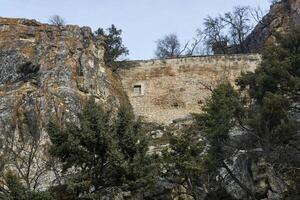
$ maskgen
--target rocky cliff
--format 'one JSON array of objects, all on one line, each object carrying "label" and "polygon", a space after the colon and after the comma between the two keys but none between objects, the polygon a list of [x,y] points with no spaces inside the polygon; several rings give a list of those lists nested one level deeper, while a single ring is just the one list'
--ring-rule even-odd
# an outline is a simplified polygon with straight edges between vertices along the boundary
[{"label": "rocky cliff", "polygon": [[272,5],[270,11],[267,15],[263,17],[262,21],[258,24],[250,35],[246,38],[245,45],[249,48],[249,52],[254,53],[258,53],[262,52],[264,48],[274,43],[275,38],[275,34],[279,33],[283,33],[288,29],[290,25],[299,26],[300,24],[300,0],[283,0],[279,2]]},{"label": "rocky cliff", "polygon": [[[104,53],[103,40],[94,36],[90,28],[75,26],[54,26],[40,23],[34,20],[0,18],[0,169],[6,166],[16,168],[22,176],[28,187],[36,188],[42,184],[46,186],[53,176],[48,170],[47,149],[47,135],[44,129],[50,118],[60,123],[66,120],[76,120],[76,114],[80,112],[83,104],[91,95],[107,110],[116,111],[121,103],[127,103],[127,97],[122,91],[122,85],[108,67],[107,68],[103,60]],[[23,134],[34,137],[35,141],[28,141]],[[21,170],[28,170],[24,174]]]},{"label": "rocky cliff", "polygon": [[[207,85],[203,85],[203,80],[218,82],[219,77],[229,77],[232,81],[241,71],[254,70],[260,60],[259,56],[255,55],[245,58],[241,56],[231,56],[229,60],[221,56],[214,58],[183,58],[178,60],[156,61],[148,61],[144,63],[138,63],[141,67],[125,69],[127,82],[123,83],[125,90],[123,91],[120,80],[105,64],[103,58],[104,54],[103,39],[94,36],[90,28],[74,26],[53,26],[40,23],[34,20],[0,18],[0,170],[3,166],[2,158],[4,147],[2,142],[10,134],[17,138],[25,137],[19,133],[27,133],[42,138],[42,145],[37,146],[38,156],[32,165],[22,162],[23,157],[31,159],[30,151],[31,143],[27,143],[25,147],[18,142],[13,144],[14,154],[5,160],[5,164],[12,166],[22,171],[21,167],[32,167],[28,172],[28,177],[22,177],[29,187],[45,186],[57,178],[55,173],[48,168],[48,161],[46,157],[47,135],[44,128],[51,117],[59,122],[76,119],[75,115],[80,111],[84,102],[92,95],[105,109],[116,111],[119,105],[128,101],[125,91],[126,89],[134,108],[133,98],[144,101],[139,102],[143,107],[148,106],[143,99],[149,94],[179,94],[183,97],[193,96],[197,92],[206,89]],[[278,180],[271,169],[267,169],[265,162],[261,160],[253,161],[249,159],[242,152],[232,159],[232,168],[235,174],[259,195],[263,199],[281,199],[281,195],[286,191],[285,185]],[[299,0],[288,0],[273,6],[270,13],[264,19],[269,25],[258,25],[252,35],[247,40],[253,47],[252,52],[256,52],[262,49],[265,42],[272,40],[274,31],[283,30],[288,21],[292,19],[296,23],[300,22],[299,17]],[[188,126],[178,119],[168,127],[156,125],[160,128],[148,126],[148,134],[154,140],[150,142],[149,152],[156,153],[168,146],[167,133],[181,134],[181,130]],[[154,101],[156,107],[178,111],[183,104],[170,101],[178,97],[170,98],[160,98],[159,101]],[[237,199],[242,199],[246,196],[241,190],[239,186],[228,180],[227,190]],[[163,184],[149,194],[150,198],[161,193],[164,199],[171,192],[173,185]],[[149,113],[155,111],[152,107],[144,113]],[[198,106],[204,103],[194,99]],[[129,96],[133,92],[137,92],[136,96]],[[174,113],[167,114],[173,118]],[[174,85],[174,79],[179,83]],[[187,72],[191,75],[186,77]],[[224,177],[228,175],[224,172]],[[161,90],[165,88],[169,90]]]},{"label": "rocky cliff", "polygon": [[80,111],[82,103],[91,95],[94,95],[99,102],[105,107],[115,109],[122,101],[126,99],[121,90],[120,83],[106,66],[103,60],[104,49],[102,40],[93,36],[91,29],[87,27],[71,26],[53,26],[40,23],[34,20],[0,18],[0,112],[0,130],[9,125],[8,121],[15,121],[25,113],[29,116],[34,116],[46,123],[49,117],[71,117]]}]

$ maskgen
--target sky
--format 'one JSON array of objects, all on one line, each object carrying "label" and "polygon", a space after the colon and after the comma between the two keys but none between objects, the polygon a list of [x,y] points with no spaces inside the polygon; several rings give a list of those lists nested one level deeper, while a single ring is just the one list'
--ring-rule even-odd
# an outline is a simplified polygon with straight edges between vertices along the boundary
[{"label": "sky", "polygon": [[68,24],[74,24],[82,26],[90,26],[94,31],[99,27],[106,28],[113,24],[124,31],[122,37],[125,45],[129,50],[129,54],[128,59],[149,59],[154,57],[154,52],[157,40],[170,33],[176,33],[183,44],[194,37],[197,29],[202,27],[203,19],[209,15],[216,16],[221,13],[231,11],[234,6],[241,6],[248,5],[254,7],[260,6],[264,10],[268,11],[270,4],[268,0],[0,0],[0,17],[11,17],[35,19],[41,22],[48,23],[49,17],[55,14],[62,16]]}]

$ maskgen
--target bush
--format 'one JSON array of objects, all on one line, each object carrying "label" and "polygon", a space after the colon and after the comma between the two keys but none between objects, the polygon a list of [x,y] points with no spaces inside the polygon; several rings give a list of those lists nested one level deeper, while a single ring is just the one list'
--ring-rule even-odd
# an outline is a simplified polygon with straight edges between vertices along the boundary
[{"label": "bush", "polygon": [[35,76],[36,76],[40,68],[40,65],[33,64],[33,63],[29,61],[30,62],[26,62],[17,66],[16,71],[17,73],[21,75],[21,79],[26,80],[27,80],[34,77]]}]

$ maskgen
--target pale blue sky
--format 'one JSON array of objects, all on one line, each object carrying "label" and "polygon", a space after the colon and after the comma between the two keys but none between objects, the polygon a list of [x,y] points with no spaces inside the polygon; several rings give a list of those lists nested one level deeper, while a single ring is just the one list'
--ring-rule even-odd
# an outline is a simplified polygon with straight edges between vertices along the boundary
[{"label": "pale blue sky", "polygon": [[203,19],[209,15],[214,16],[231,10],[233,6],[241,5],[260,6],[263,10],[268,10],[270,5],[268,0],[0,0],[0,16],[5,17],[16,17],[36,19],[42,22],[47,22],[50,15],[57,14],[65,18],[68,24],[77,24],[81,26],[89,26],[94,30],[99,27],[107,27],[114,24],[123,30],[123,38],[125,45],[129,48],[130,54],[127,58],[134,59],[147,59],[153,57],[155,46],[155,41],[168,33],[177,33],[182,43],[190,39],[194,36],[196,28],[202,27]]}]

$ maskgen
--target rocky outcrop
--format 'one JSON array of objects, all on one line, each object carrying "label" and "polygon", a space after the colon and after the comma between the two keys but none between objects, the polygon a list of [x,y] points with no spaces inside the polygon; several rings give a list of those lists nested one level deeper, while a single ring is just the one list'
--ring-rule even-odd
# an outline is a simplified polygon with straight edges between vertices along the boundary
[{"label": "rocky outcrop", "polygon": [[[80,112],[83,104],[91,95],[107,110],[115,112],[121,103],[128,103],[126,95],[122,91],[122,86],[110,69],[106,66],[103,60],[104,52],[103,39],[94,36],[90,28],[75,26],[54,26],[40,23],[34,20],[0,18],[0,159],[4,158],[5,149],[16,151],[12,156],[7,156],[5,161],[1,160],[1,169],[3,163],[10,167],[14,167],[21,171],[23,167],[29,168],[28,177],[22,177],[29,187],[36,187],[35,182],[40,181],[45,186],[51,177],[48,173],[42,174],[46,169],[47,161],[46,155],[47,137],[45,130],[46,125],[50,119],[60,122],[67,120],[76,120],[76,114]],[[41,164],[32,164],[31,160],[20,164],[20,160],[32,159],[28,154],[32,147],[36,148],[34,152],[37,158],[35,162]],[[42,142],[29,142],[24,138],[24,133],[29,134]],[[37,176],[46,175],[42,181],[33,178]],[[8,135],[13,136],[10,141]],[[26,144],[20,144],[20,140]]]},{"label": "rocky outcrop", "polygon": [[274,43],[275,39],[275,34],[279,33],[283,33],[288,29],[290,25],[299,26],[300,24],[300,0],[283,0],[279,2],[272,5],[270,11],[255,28],[249,36],[245,39],[245,44],[248,48],[249,53],[260,53],[267,47]]},{"label": "rocky outcrop", "polygon": [[91,29],[87,27],[71,26],[54,26],[40,23],[34,20],[0,18],[0,117],[0,130],[8,125],[6,121],[15,120],[23,113],[36,113],[36,118],[45,122],[51,117],[72,117],[81,110],[82,103],[91,95],[94,95],[99,102],[106,108],[116,109],[122,101],[126,101],[126,98],[122,92],[120,84],[109,69],[105,65],[103,61],[104,48],[102,39],[93,36]]},{"label": "rocky outcrop", "polygon": [[[280,178],[275,172],[275,171],[266,161],[261,158],[255,158],[248,153],[240,151],[236,156],[232,158],[230,167],[232,171],[238,179],[254,193],[257,199],[262,199],[266,200],[269,199],[278,200],[285,199],[288,191],[287,185],[285,181]],[[236,199],[247,199],[247,195],[244,190],[231,179],[228,175],[225,169],[222,169],[221,174],[224,179],[226,184],[224,186],[229,193]],[[260,149],[253,150],[256,154],[260,152]]]}]

